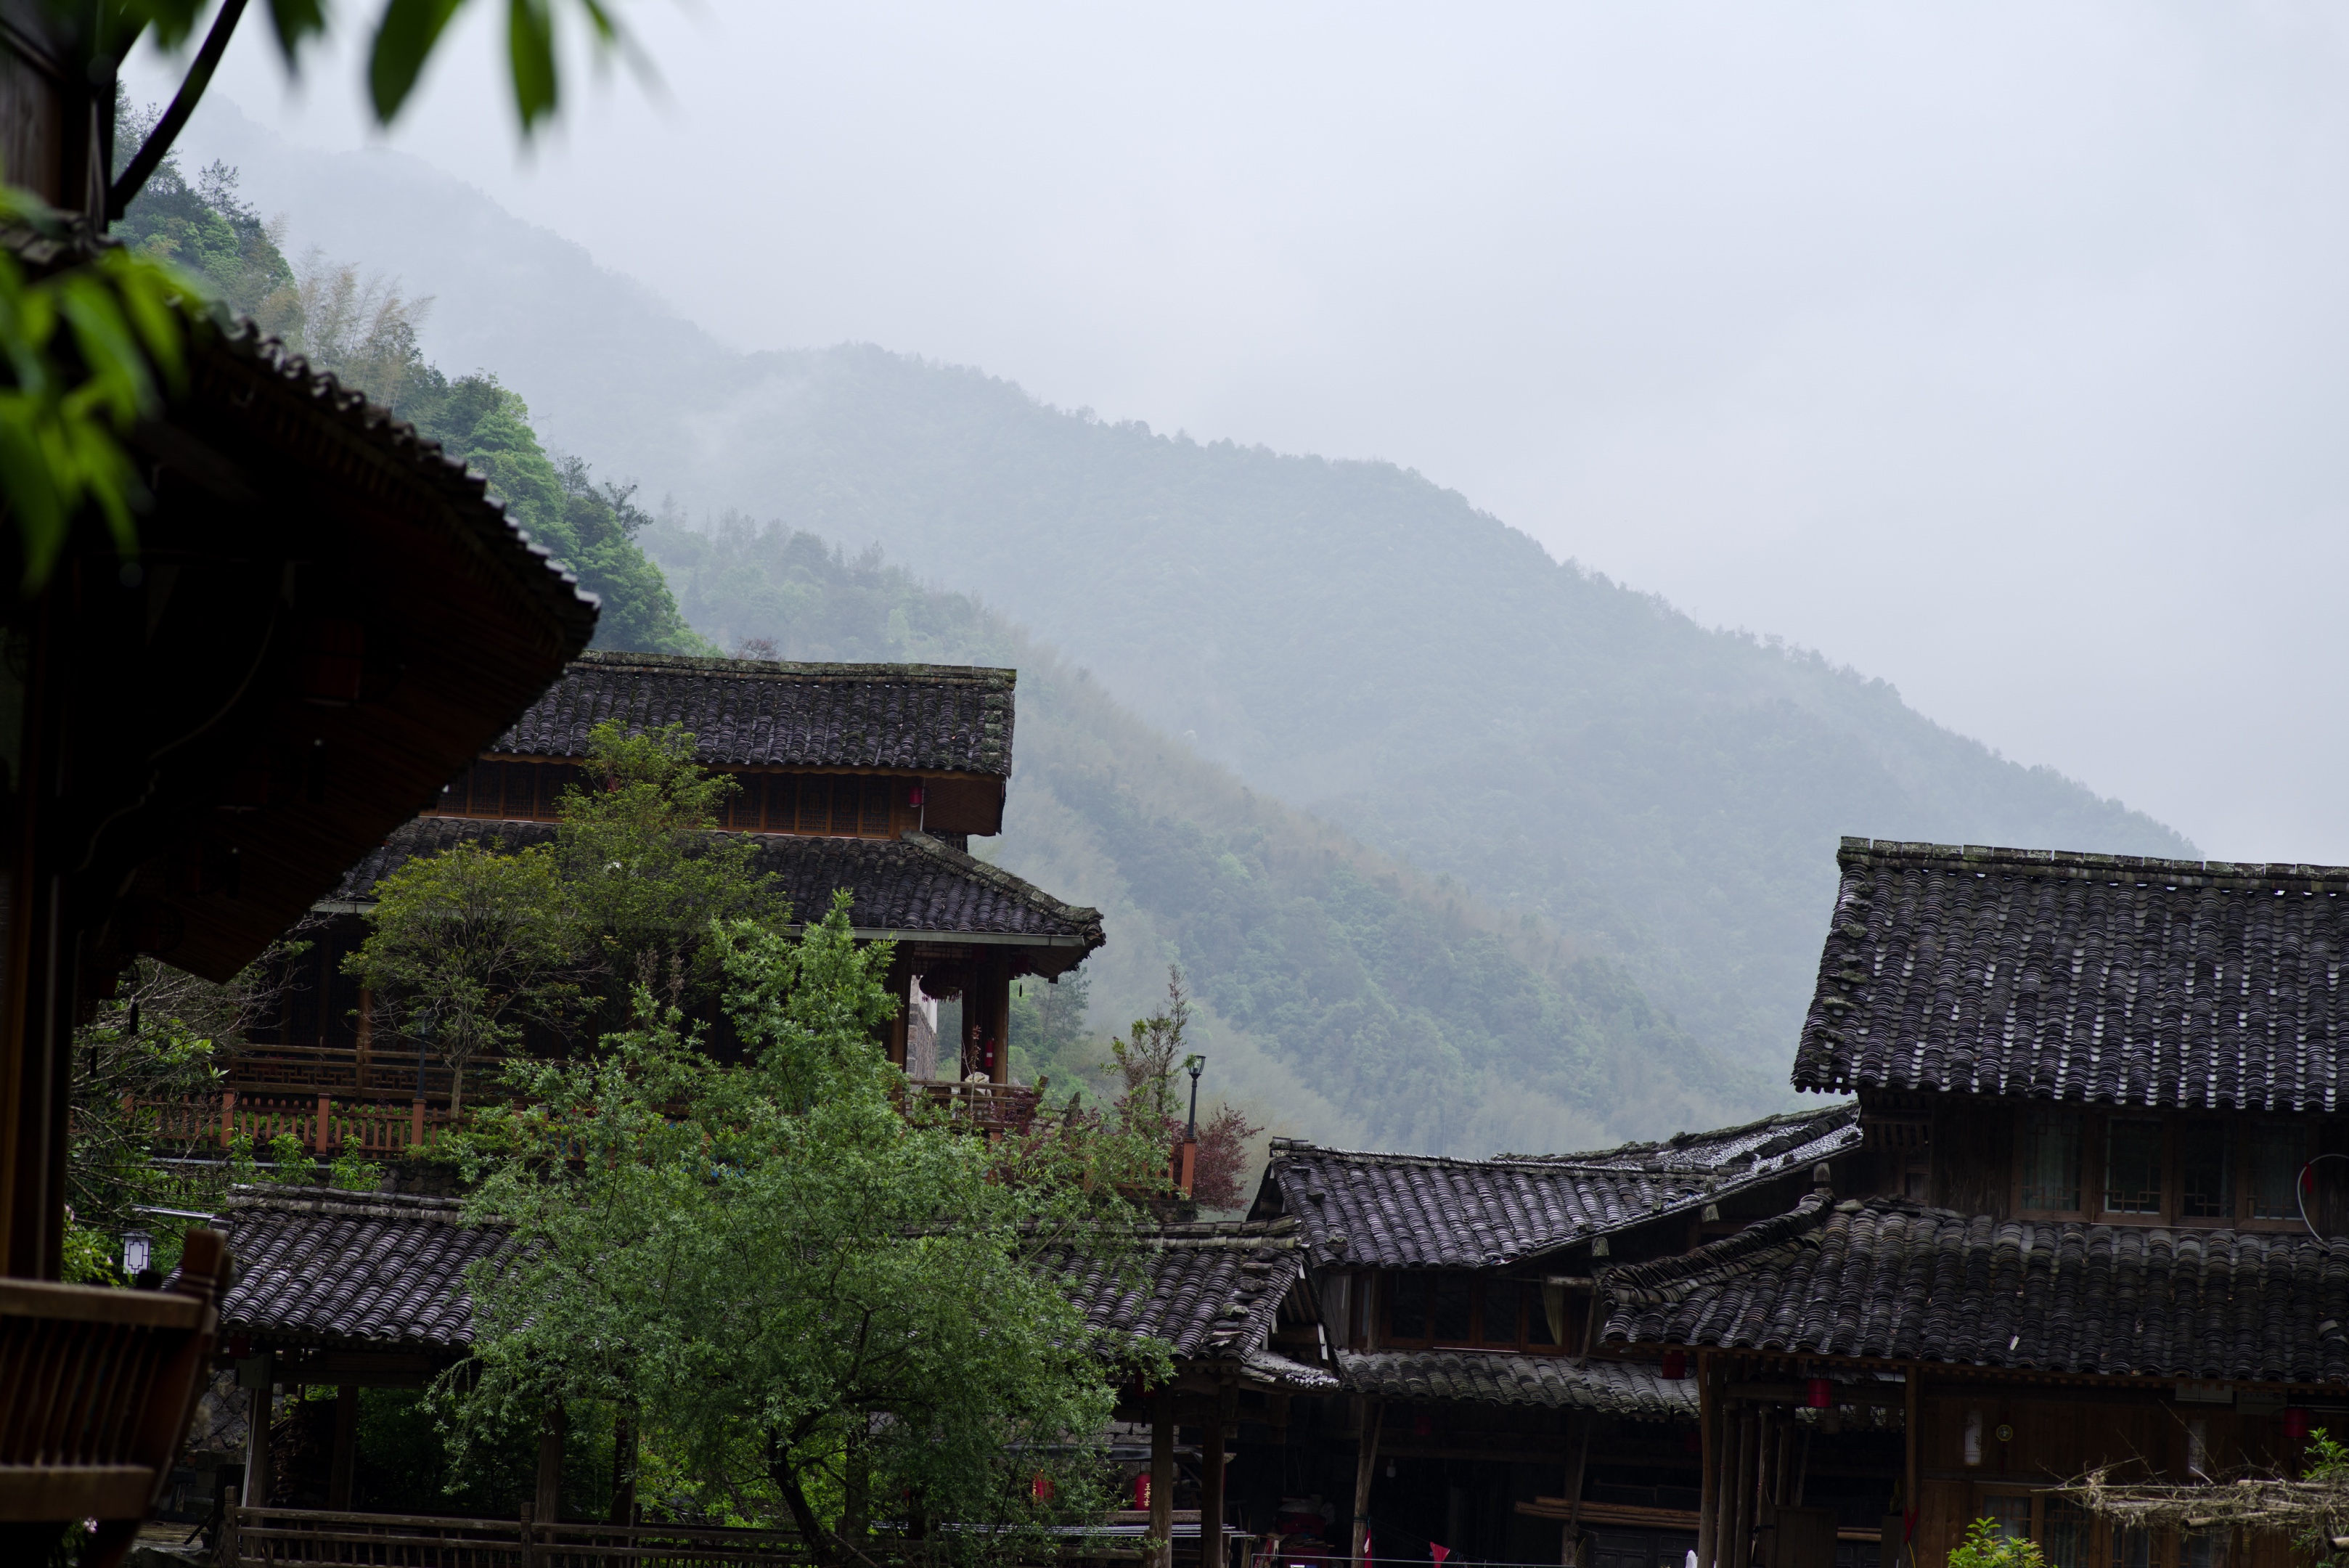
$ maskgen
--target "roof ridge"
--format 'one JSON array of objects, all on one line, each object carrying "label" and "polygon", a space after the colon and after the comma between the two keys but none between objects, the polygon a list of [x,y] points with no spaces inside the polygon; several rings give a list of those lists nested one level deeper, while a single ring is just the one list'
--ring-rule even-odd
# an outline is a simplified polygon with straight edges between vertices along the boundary
[{"label": "roof ridge", "polygon": [[463,1199],[419,1194],[391,1192],[360,1192],[340,1188],[268,1183],[240,1183],[230,1186],[222,1213],[256,1210],[289,1213],[353,1212],[377,1217],[458,1219],[463,1207]]},{"label": "roof ridge", "polygon": [[2292,882],[2338,883],[2349,888],[2349,867],[2308,863],[2239,862],[2178,859],[2093,852],[1843,837],[1837,856],[1841,866],[1892,863],[1923,867],[1973,870],[2014,869],[2071,877],[2136,872],[2155,874],[2189,885]]},{"label": "roof ridge", "polygon": [[605,669],[632,669],[684,673],[692,672],[779,680],[921,680],[928,683],[949,682],[1009,687],[1016,685],[1017,668],[903,662],[810,661],[752,659],[590,649],[573,662]]}]

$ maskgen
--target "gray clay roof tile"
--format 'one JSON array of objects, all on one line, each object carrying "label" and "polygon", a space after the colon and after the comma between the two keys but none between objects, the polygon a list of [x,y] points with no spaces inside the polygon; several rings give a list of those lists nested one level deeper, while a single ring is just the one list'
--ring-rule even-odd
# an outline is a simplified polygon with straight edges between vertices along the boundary
[{"label": "gray clay roof tile", "polygon": [[1569,1356],[1439,1349],[1336,1352],[1340,1377],[1350,1390],[1387,1399],[1587,1410],[1645,1420],[1695,1419],[1698,1410],[1694,1380],[1665,1381],[1652,1366],[1599,1359],[1578,1367]]},{"label": "gray clay roof tile", "polygon": [[1669,1213],[1682,1212],[1774,1181],[1806,1180],[1815,1164],[1858,1148],[1857,1107],[1844,1104],[1661,1142],[1562,1157],[1506,1157],[1480,1160],[1329,1149],[1293,1140],[1275,1139],[1258,1215],[1277,1212],[1297,1218],[1317,1262],[1324,1266],[1467,1269],[1502,1267]]},{"label": "gray clay roof tile", "polygon": [[2210,862],[1849,839],[1840,848],[1841,884],[1793,1070],[1795,1087],[1832,1092],[1874,1089],[1940,1091],[2070,1102],[2227,1109],[2335,1110],[2345,1007],[2340,994],[2344,950],[2349,951],[2349,867]]},{"label": "gray clay roof tile", "polygon": [[[799,915],[826,910],[833,889],[846,887],[855,896],[851,919],[857,929],[919,936],[977,933],[1080,942],[1090,949],[1102,944],[1102,916],[1094,909],[1063,903],[1022,879],[933,837],[916,834],[892,840],[761,835],[756,867],[774,876]],[[372,898],[376,883],[409,859],[467,843],[495,839],[510,848],[555,841],[556,825],[434,816],[408,822],[350,871],[326,901],[330,905],[364,905]]]},{"label": "gray clay roof tile", "polygon": [[1601,1334],[1607,1345],[1735,1348],[1781,1354],[1939,1363],[2043,1373],[2196,1380],[2338,1383],[2349,1376],[2349,1248],[2304,1234],[1992,1220],[1880,1198],[1832,1204],[1817,1199],[1682,1256],[1616,1267],[1602,1273],[1599,1288],[1611,1300]]},{"label": "gray clay roof tile", "polygon": [[235,1187],[222,1214],[238,1273],[220,1309],[223,1337],[249,1337],[271,1345],[464,1355],[472,1342],[471,1303],[463,1288],[464,1272],[473,1262],[494,1259],[508,1245],[507,1232],[493,1227],[462,1225],[457,1200],[409,1195],[363,1194],[321,1188]]},{"label": "gray clay roof tile", "polygon": [[583,655],[490,749],[494,755],[584,757],[590,730],[610,719],[635,732],[675,722],[695,734],[701,762],[716,765],[906,770],[1009,776],[1011,770],[1016,671],[1007,669],[914,664],[802,663],[595,651]]}]

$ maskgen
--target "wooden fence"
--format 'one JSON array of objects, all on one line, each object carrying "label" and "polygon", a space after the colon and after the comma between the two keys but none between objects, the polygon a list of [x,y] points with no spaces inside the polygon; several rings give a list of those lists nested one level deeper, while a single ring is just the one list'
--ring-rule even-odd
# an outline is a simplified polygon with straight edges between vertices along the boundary
[{"label": "wooden fence", "polygon": [[[796,1532],[656,1525],[627,1527],[597,1524],[411,1516],[232,1506],[225,1514],[217,1568],[721,1568],[725,1565],[803,1565],[816,1560]],[[884,1540],[842,1552],[848,1568],[905,1568],[918,1558],[917,1543]]]},{"label": "wooden fence", "polygon": [[225,1149],[238,1136],[250,1136],[259,1150],[279,1137],[292,1135],[311,1151],[327,1157],[340,1152],[346,1137],[355,1137],[368,1156],[396,1156],[417,1145],[434,1142],[452,1123],[450,1111],[420,1102],[337,1102],[322,1094],[314,1098],[266,1097],[242,1094],[232,1089],[219,1095],[183,1099],[125,1098],[124,1109],[132,1117],[150,1117],[151,1137],[166,1144]]},{"label": "wooden fence", "polygon": [[[419,1064],[416,1052],[372,1046],[364,1054],[353,1048],[265,1044],[245,1047],[225,1063],[232,1084],[242,1091],[263,1094],[296,1095],[319,1092],[404,1100],[413,1096],[419,1086]],[[446,1064],[429,1055],[421,1064],[422,1098],[443,1103],[450,1096],[453,1073]],[[487,1057],[468,1065],[467,1097],[495,1086],[500,1061]]]},{"label": "wooden fence", "polygon": [[988,1133],[1026,1133],[1031,1128],[1040,1110],[1040,1093],[1031,1086],[940,1080],[908,1080],[898,1094],[901,1106],[909,1096],[915,1102],[946,1113],[953,1122]]}]

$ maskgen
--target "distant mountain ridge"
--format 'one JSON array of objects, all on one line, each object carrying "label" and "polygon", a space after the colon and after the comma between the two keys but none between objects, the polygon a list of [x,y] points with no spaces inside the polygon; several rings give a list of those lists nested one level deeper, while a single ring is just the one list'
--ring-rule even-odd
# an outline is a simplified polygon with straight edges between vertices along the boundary
[{"label": "distant mountain ridge", "polygon": [[[1699,1042],[1737,1061],[1779,1070],[1791,1050],[1833,891],[1840,834],[2190,856],[2179,834],[2057,774],[2012,763],[1909,709],[1890,687],[1767,640],[1703,628],[1661,601],[1549,556],[1533,540],[1417,474],[1384,462],[1334,461],[1190,440],[1043,407],[1009,382],[866,347],[735,356],[567,242],[507,216],[479,193],[398,155],[299,153],[257,128],[199,117],[196,156],[237,161],[260,208],[294,213],[293,248],[316,242],[438,296],[427,348],[444,365],[487,364],[523,395],[548,441],[702,516],[731,508],[858,547],[872,541],[922,578],[971,593],[1048,639],[1137,714],[1271,794],[1498,905],[1542,915],[1588,953],[1619,963]],[[2029,636],[1985,607],[1985,635]],[[1929,594],[1931,582],[1884,581],[1887,595]]]}]

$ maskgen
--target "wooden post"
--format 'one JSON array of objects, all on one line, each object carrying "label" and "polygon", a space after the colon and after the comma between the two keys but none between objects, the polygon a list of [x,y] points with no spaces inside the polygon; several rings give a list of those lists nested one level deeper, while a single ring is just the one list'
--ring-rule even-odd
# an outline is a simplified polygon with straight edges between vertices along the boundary
[{"label": "wooden post", "polygon": [[232,1088],[222,1091],[220,1137],[220,1146],[224,1149],[231,1146],[234,1133],[236,1094]]},{"label": "wooden post", "polygon": [[1358,1568],[1367,1568],[1370,1536],[1370,1501],[1382,1421],[1382,1404],[1378,1399],[1367,1399],[1361,1412],[1350,1561]]},{"label": "wooden post", "polygon": [[912,975],[909,957],[901,948],[890,965],[886,985],[898,1005],[895,1016],[885,1025],[885,1042],[888,1062],[902,1071],[906,1068]]},{"label": "wooden post", "polygon": [[1578,1415],[1580,1431],[1575,1461],[1568,1475],[1564,1495],[1568,1501],[1568,1517],[1562,1527],[1561,1568],[1568,1568],[1578,1561],[1578,1514],[1586,1479],[1587,1464],[1593,1415],[1585,1410]]},{"label": "wooden post", "polygon": [[1207,1409],[1203,1442],[1203,1481],[1200,1520],[1200,1568],[1226,1568],[1224,1540],[1226,1404],[1237,1392],[1226,1388]]},{"label": "wooden post", "polygon": [[316,1151],[322,1158],[327,1157],[331,1152],[330,1116],[330,1103],[328,1094],[322,1089],[316,1098],[316,1114],[314,1133]]},{"label": "wooden post", "polygon": [[616,1527],[634,1524],[638,1440],[638,1430],[635,1406],[623,1403],[616,1416],[611,1506],[608,1521]]},{"label": "wooden post", "polygon": [[266,1508],[269,1498],[269,1428],[274,1400],[274,1354],[264,1352],[262,1355],[259,1385],[250,1392],[246,1462],[241,1503],[247,1508]]},{"label": "wooden post", "polygon": [[1912,1366],[1907,1370],[1904,1392],[1904,1423],[1905,1469],[1903,1480],[1901,1557],[1913,1565],[1916,1561],[1916,1539],[1921,1521],[1921,1501],[1920,1493],[1920,1369]]},{"label": "wooden post", "polygon": [[1160,1542],[1154,1558],[1158,1568],[1172,1568],[1173,1494],[1174,1484],[1174,1457],[1175,1393],[1172,1384],[1158,1388],[1154,1397],[1152,1433],[1152,1467],[1149,1502],[1148,1533]]},{"label": "wooden post", "polygon": [[1699,1353],[1697,1368],[1700,1405],[1700,1501],[1697,1557],[1698,1568],[1716,1568],[1719,1532],[1716,1524],[1720,1495],[1720,1434],[1719,1391],[1710,1354]]},{"label": "wooden post", "polygon": [[425,1124],[426,1104],[424,1098],[419,1096],[411,1101],[410,1147],[420,1147],[425,1140]]},{"label": "wooden post", "polygon": [[533,1517],[539,1521],[552,1523],[560,1518],[560,1489],[566,1412],[560,1402],[550,1407],[543,1421],[538,1455]]},{"label": "wooden post", "polygon": [[1736,1447],[1730,1517],[1731,1529],[1727,1554],[1729,1568],[1747,1568],[1751,1562],[1750,1543],[1754,1520],[1754,1463],[1756,1447],[1756,1416],[1741,1412],[1736,1424]]},{"label": "wooden post", "polygon": [[335,1511],[347,1511],[351,1508],[358,1404],[358,1387],[348,1384],[337,1386],[329,1479],[328,1507]]}]

